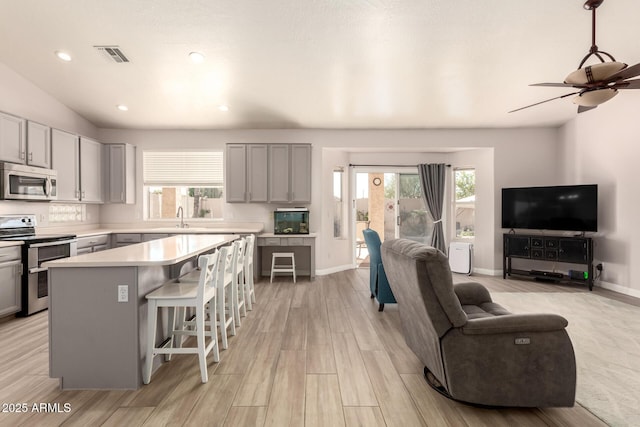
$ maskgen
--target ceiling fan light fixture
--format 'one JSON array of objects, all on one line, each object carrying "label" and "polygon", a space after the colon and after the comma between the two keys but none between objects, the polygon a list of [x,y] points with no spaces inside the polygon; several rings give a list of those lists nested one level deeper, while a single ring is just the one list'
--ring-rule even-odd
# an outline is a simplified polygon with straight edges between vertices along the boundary
[{"label": "ceiling fan light fixture", "polygon": [[573,99],[573,103],[585,107],[595,107],[611,99],[619,93],[616,89],[606,88],[608,89],[603,89],[588,91],[581,94],[577,96]]},{"label": "ceiling fan light fixture", "polygon": [[578,69],[569,74],[564,81],[567,84],[571,84],[582,85],[602,81],[607,79],[614,74],[627,67],[627,64],[620,62],[605,62],[603,63],[595,64]]}]

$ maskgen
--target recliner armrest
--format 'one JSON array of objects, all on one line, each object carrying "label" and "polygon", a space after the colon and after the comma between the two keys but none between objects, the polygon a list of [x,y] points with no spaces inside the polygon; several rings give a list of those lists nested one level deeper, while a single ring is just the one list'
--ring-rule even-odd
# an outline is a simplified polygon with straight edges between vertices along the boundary
[{"label": "recliner armrest", "polygon": [[541,314],[513,314],[491,317],[471,319],[464,326],[460,328],[463,334],[468,335],[485,335],[490,334],[513,333],[540,332],[561,330],[566,328],[568,322],[564,317],[554,314],[539,313]]},{"label": "recliner armrest", "polygon": [[459,300],[461,305],[479,305],[483,303],[492,302],[490,294],[486,287],[476,282],[465,282],[463,283],[454,284],[454,291]]}]

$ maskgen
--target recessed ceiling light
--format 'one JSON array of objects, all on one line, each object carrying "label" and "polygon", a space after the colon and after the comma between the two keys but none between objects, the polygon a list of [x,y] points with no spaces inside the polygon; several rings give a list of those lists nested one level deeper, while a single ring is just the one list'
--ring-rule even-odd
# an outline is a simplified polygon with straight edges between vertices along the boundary
[{"label": "recessed ceiling light", "polygon": [[70,60],[72,59],[71,56],[67,52],[61,51],[56,51],[55,53],[58,58],[66,62],[72,61]]},{"label": "recessed ceiling light", "polygon": [[193,63],[199,64],[203,62],[204,62],[204,56],[202,53],[196,52],[192,52],[188,54],[190,58]]},{"label": "recessed ceiling light", "polygon": [[230,108],[226,105],[221,105],[217,108],[221,111],[228,111],[229,109]]},{"label": "recessed ceiling light", "polygon": [[128,111],[128,107],[126,105],[120,104],[121,105],[117,105],[117,109],[121,111]]}]

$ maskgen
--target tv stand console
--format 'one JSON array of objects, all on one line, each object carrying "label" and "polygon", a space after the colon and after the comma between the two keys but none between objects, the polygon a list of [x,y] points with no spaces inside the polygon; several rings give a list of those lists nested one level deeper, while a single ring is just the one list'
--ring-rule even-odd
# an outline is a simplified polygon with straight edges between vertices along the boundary
[{"label": "tv stand console", "polygon": [[[550,281],[586,284],[591,292],[593,286],[593,238],[582,236],[578,237],[556,236],[525,234],[517,234],[505,233],[503,237],[503,278],[505,279],[509,276],[525,276]],[[587,269],[581,272],[573,270],[569,275],[553,271],[512,269],[512,258],[528,259],[553,263],[566,263],[583,265]]]}]

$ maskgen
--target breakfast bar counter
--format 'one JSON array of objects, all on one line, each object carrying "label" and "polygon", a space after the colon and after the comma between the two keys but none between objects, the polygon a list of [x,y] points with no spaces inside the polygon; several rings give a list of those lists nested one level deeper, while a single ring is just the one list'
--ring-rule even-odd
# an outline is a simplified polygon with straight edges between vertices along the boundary
[{"label": "breakfast bar counter", "polygon": [[49,333],[50,377],[59,378],[61,389],[137,389],[143,383],[141,374],[146,352],[147,308],[146,295],[167,281],[179,276],[183,267],[190,269],[198,255],[208,253],[237,239],[239,235],[201,235],[192,234],[174,236],[113,249],[61,259],[44,264],[49,270]]}]

